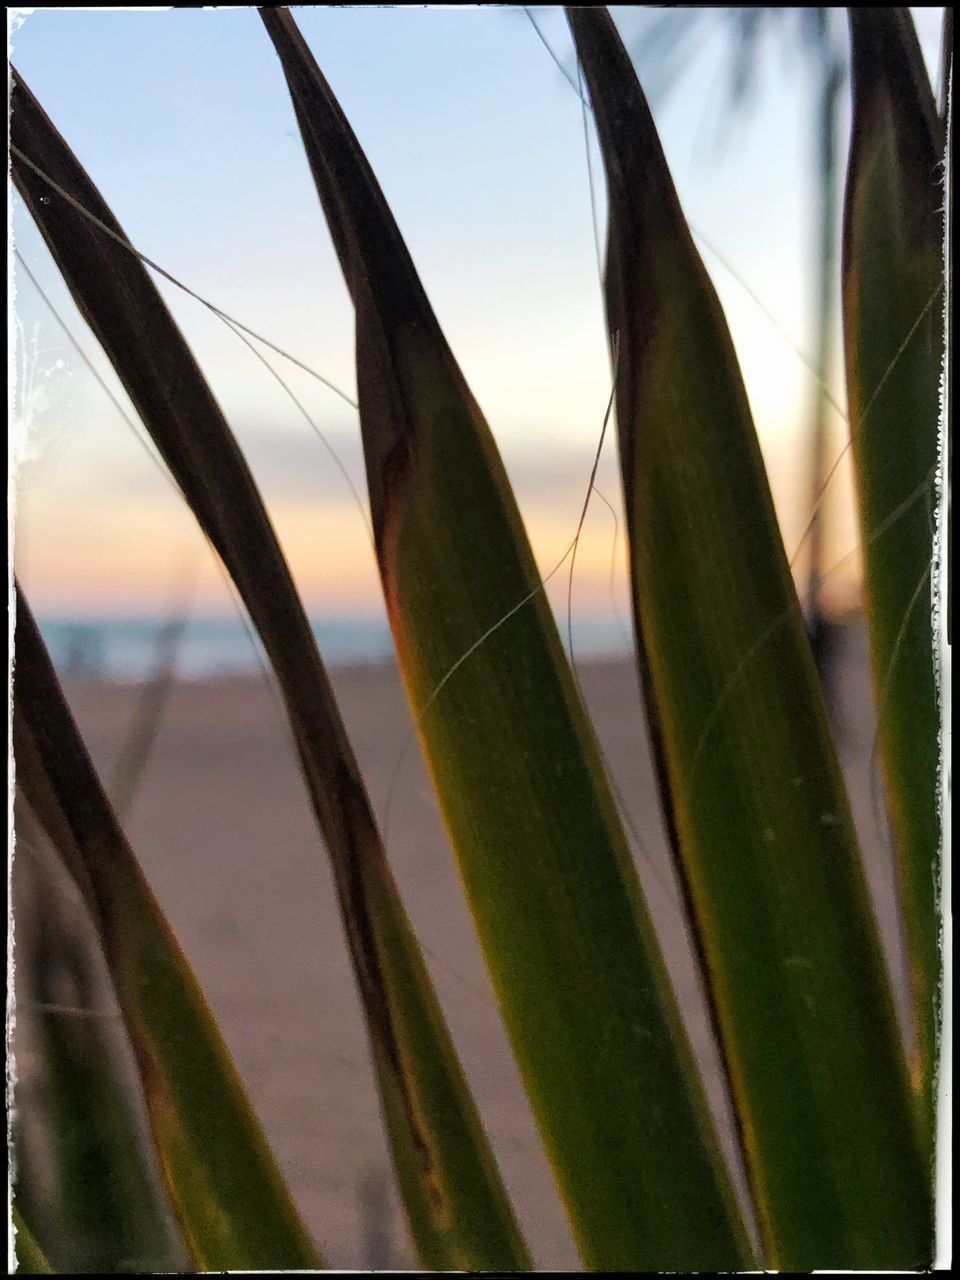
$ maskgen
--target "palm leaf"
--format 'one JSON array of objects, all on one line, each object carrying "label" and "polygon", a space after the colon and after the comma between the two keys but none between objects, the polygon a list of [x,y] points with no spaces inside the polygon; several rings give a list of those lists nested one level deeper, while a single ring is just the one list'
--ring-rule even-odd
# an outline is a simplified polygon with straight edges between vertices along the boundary
[{"label": "palm leaf", "polygon": [[317,1267],[319,1259],[298,1217],[204,998],[117,822],[72,717],[28,605],[17,586],[16,667],[14,686],[14,742],[18,783],[30,807],[72,875],[92,915],[134,1051],[161,1169],[187,1246],[200,1269],[255,1268],[267,1262],[281,1268]]},{"label": "palm leaf", "polygon": [[788,1269],[923,1265],[931,1256],[931,1205],[915,1135],[903,1052],[854,829],[734,350],[721,309],[685,222],[646,100],[608,12],[597,8],[567,10],[595,112],[607,175],[609,211],[606,299],[609,333],[620,342],[617,412],[639,667],[668,831],[684,890],[738,1119],[768,1265]]},{"label": "palm leaf", "polygon": [[864,544],[864,592],[876,701],[879,743],[897,857],[900,897],[908,955],[915,1033],[911,1071],[928,1156],[932,1157],[933,1097],[940,973],[938,900],[940,827],[937,811],[939,713],[935,678],[932,610],[933,488],[938,455],[939,389],[942,359],[943,133],[911,19],[906,9],[851,9],[853,129],[844,217],[843,299],[848,401],[860,522]]},{"label": "palm leaf", "polygon": [[239,447],[166,306],[103,199],[21,79],[15,73],[11,133],[14,178],[79,307],[107,354],[190,507],[232,576],[271,661],[287,711],[309,795],[330,854],[353,965],[365,1011],[380,1095],[408,1217],[425,1266],[441,1269],[525,1269],[527,1255],[412,930],[397,893],[364,786],[306,615],[257,489]]},{"label": "palm leaf", "polygon": [[360,418],[379,565],[399,662],[505,1022],[586,1264],[598,1268],[735,1267],[751,1259],[676,1007],[595,743],[543,594],[521,520],[493,439],[441,333],[404,243],[359,144],[288,11],[263,8],[261,14],[280,57],[309,162],[355,309]]}]

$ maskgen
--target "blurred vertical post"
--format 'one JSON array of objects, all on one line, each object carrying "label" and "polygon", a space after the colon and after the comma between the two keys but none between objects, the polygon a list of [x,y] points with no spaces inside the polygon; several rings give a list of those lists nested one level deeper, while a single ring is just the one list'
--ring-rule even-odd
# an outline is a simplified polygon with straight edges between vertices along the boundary
[{"label": "blurred vertical post", "polygon": [[816,366],[819,379],[815,387],[810,429],[810,508],[809,553],[806,598],[808,634],[828,709],[834,710],[833,662],[838,636],[837,625],[825,615],[821,595],[824,559],[825,510],[822,495],[825,474],[828,433],[828,379],[831,373],[834,338],[834,306],[836,301],[839,191],[837,178],[838,106],[845,66],[830,44],[825,9],[812,10],[811,20],[815,25],[821,83],[818,111],[818,186],[819,232],[817,270],[816,321],[817,333]]}]

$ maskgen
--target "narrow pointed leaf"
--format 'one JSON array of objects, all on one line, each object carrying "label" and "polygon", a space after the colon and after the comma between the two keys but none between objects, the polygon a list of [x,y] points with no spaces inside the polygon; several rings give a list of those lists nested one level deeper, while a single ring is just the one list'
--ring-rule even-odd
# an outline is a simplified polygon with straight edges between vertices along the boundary
[{"label": "narrow pointed leaf", "polygon": [[258,491],[236,441],[181,334],[143,265],[114,239],[80,214],[63,195],[64,191],[123,241],[123,233],[98,191],[15,71],[11,126],[14,178],[78,305],[107,354],[195,516],[223,560],[260,635],[280,687],[312,805],[331,858],[353,966],[365,1012],[380,1095],[406,1210],[423,1263],[433,1269],[527,1269],[529,1260],[415,938],[400,901],[366,792],[308,621]]},{"label": "narrow pointed leaf", "polygon": [[864,586],[881,759],[897,858],[901,907],[908,953],[915,1035],[912,1075],[927,1152],[932,1156],[934,1074],[940,964],[938,902],[940,827],[937,813],[939,717],[935,680],[931,574],[943,321],[943,133],[909,13],[906,9],[851,9],[853,130],[844,217],[843,302],[848,401],[860,524],[864,545]]},{"label": "narrow pointed leaf", "polygon": [[107,965],[136,1056],[157,1152],[187,1246],[201,1269],[252,1268],[268,1264],[282,1269],[319,1266],[318,1256],[300,1222],[229,1055],[200,990],[116,820],[71,715],[41,637],[21,591],[17,588],[16,662],[14,685],[14,746],[19,786],[39,822],[71,871],[96,924]]},{"label": "narrow pointed leaf", "polygon": [[[380,571],[402,673],[503,1015],[584,1260],[590,1268],[734,1268],[750,1257],[686,1041],[592,733],[581,707],[514,500],[491,435],[440,331],[402,239],[358,143],[288,11],[260,11],[282,63],[313,175],[356,311],[360,417]],[[434,701],[431,696],[462,656],[512,609],[516,611],[456,669]]]},{"label": "narrow pointed leaf", "polygon": [[592,101],[606,169],[609,209],[606,303],[611,339],[619,334],[618,428],[629,537],[637,651],[661,794],[742,1136],[768,1266],[788,1269],[920,1266],[930,1259],[930,1200],[916,1139],[904,1056],[849,809],[733,346],[722,312],[686,225],[645,97],[608,12],[584,8],[567,10]]},{"label": "narrow pointed leaf", "polygon": [[[188,1257],[175,1231],[169,1203],[160,1183],[128,1042],[104,978],[96,931],[82,902],[63,894],[63,869],[43,856],[43,835],[26,804],[16,812],[16,875],[27,895],[25,928],[21,905],[17,933],[18,1026],[29,1025],[35,1107],[18,1111],[21,1132],[25,1122],[47,1134],[48,1160],[36,1162],[29,1137],[17,1147],[18,1193],[24,1199],[24,1168],[33,1206],[42,1205],[44,1250],[61,1272],[181,1272]],[[120,752],[110,796],[114,810],[120,817],[132,798],[149,758],[171,683],[177,644],[186,619],[181,613],[159,632],[154,673],[140,693],[132,724]]]}]

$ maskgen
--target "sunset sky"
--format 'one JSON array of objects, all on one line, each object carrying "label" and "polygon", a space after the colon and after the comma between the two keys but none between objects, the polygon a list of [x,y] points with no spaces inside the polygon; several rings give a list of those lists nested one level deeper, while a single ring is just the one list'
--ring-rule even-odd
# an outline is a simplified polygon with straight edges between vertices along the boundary
[{"label": "sunset sky", "polygon": [[[296,9],[297,21],[350,120],[390,203],[445,332],[503,452],[543,572],[552,568],[573,536],[610,388],[580,105],[521,8]],[[133,243],[197,291],[354,394],[352,311],[307,168],[279,63],[254,9],[9,12],[12,61],[96,182]],[[50,615],[163,614],[183,573],[197,576],[196,607],[215,614],[229,609],[223,582],[193,521],[60,330],[23,271],[15,268],[16,566],[36,610]],[[768,307],[799,350],[814,350],[814,76],[804,54],[774,33],[761,42],[758,87],[752,106],[733,121],[724,113],[730,51],[718,10],[705,18],[674,89],[651,104],[686,215]],[[380,609],[379,585],[363,520],[330,456],[274,379],[214,316],[161,281],[161,288],[248,455],[311,613],[374,614]],[[728,270],[704,249],[739,352],[790,553],[810,514],[804,430],[813,396],[812,379],[797,354]],[[363,469],[355,412],[307,374],[266,353],[309,410],[363,493]],[[19,198],[12,214],[13,242],[87,354],[122,401],[116,379],[71,302]],[[613,526],[608,509],[595,501],[578,557],[576,602],[584,615],[608,612]],[[842,471],[831,498],[831,558],[839,560],[857,540]],[[571,42],[561,11],[535,10],[543,32],[565,65],[572,68]],[[928,63],[936,76],[942,8],[913,10]],[[615,443],[611,435],[598,479],[604,495],[620,508]],[[651,14],[614,8],[624,36],[636,53]],[[602,229],[603,170],[593,154]],[[832,454],[844,443],[843,424],[837,421]],[[833,585],[850,587],[849,561]],[[621,546],[616,591],[624,599]],[[842,403],[840,368],[830,382]]]}]

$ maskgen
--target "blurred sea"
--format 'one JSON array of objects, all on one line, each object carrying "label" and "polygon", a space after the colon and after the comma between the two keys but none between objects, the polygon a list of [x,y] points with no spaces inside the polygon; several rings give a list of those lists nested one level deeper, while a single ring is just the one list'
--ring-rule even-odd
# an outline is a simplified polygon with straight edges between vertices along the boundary
[{"label": "blurred sea", "polygon": [[[167,624],[161,619],[128,617],[77,619],[42,617],[38,623],[59,674],[74,679],[95,679],[111,681],[139,681],[148,677],[158,666],[162,633]],[[188,620],[176,646],[176,671],[181,679],[200,680],[217,676],[253,674],[259,670],[260,643],[238,618],[199,618]],[[321,655],[328,666],[379,664],[392,660],[394,646],[387,622],[379,618],[344,618],[312,622]],[[580,618],[574,622],[574,641],[577,658],[618,657],[628,653],[628,642],[618,623],[602,618]],[[560,622],[561,635],[566,639],[565,622]]]}]

